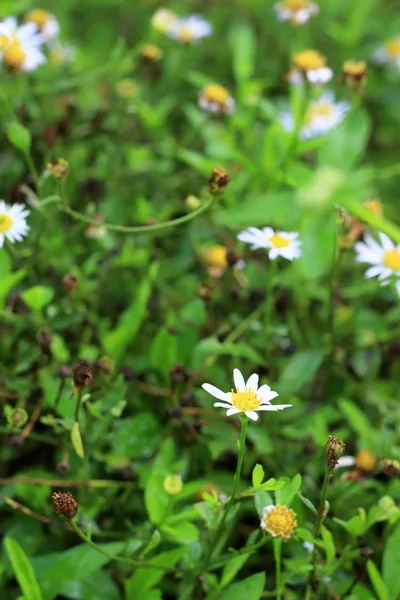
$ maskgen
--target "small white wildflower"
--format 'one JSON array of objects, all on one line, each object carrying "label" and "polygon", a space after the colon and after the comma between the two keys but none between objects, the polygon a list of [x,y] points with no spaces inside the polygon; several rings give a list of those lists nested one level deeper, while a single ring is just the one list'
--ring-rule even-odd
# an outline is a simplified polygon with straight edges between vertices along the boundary
[{"label": "small white wildflower", "polygon": [[394,64],[400,70],[400,36],[396,37],[392,38],[376,50],[374,57],[375,62],[379,64],[390,63]]},{"label": "small white wildflower", "polygon": [[309,0],[283,0],[274,4],[274,10],[279,21],[289,21],[295,25],[300,25],[304,24],[313,16],[317,15],[319,12],[319,6]]},{"label": "small white wildflower", "polygon": [[[8,17],[1,23],[2,27],[0,33],[0,61],[3,61],[10,68],[19,71],[33,71],[38,67],[46,62],[46,58],[41,49],[44,39],[42,34],[38,33],[38,29],[36,23],[28,23],[18,26],[17,20],[13,17]],[[10,43],[4,43],[3,39],[7,40],[8,37]]]},{"label": "small white wildflower", "polygon": [[210,84],[203,88],[199,97],[199,106],[204,110],[216,114],[225,114],[232,115],[235,111],[235,102],[227,89],[220,85],[216,84]]},{"label": "small white wildflower", "polygon": [[168,36],[182,43],[194,43],[203,38],[209,37],[212,33],[212,25],[198,15],[190,15],[192,16],[177,19],[173,22],[166,32]]},{"label": "small white wildflower", "polygon": [[216,398],[224,402],[213,403],[215,407],[221,407],[227,409],[227,416],[243,413],[249,418],[255,421],[258,419],[257,411],[277,411],[293,406],[288,404],[278,405],[271,405],[270,401],[279,395],[267,385],[263,385],[258,388],[259,375],[253,373],[245,383],[242,373],[238,369],[234,369],[233,373],[235,389],[227,393],[208,383],[203,383],[202,388]]},{"label": "small white wildflower", "polygon": [[23,204],[15,204],[11,206],[7,205],[4,200],[0,200],[0,248],[3,247],[5,239],[12,243],[22,241],[23,237],[28,233],[29,229],[26,220],[27,217],[30,213]]},{"label": "small white wildflower", "polygon": [[295,54],[293,58],[293,66],[288,76],[289,83],[298,84],[307,81],[314,85],[321,85],[326,83],[332,79],[333,75],[333,70],[326,66],[327,59],[321,53],[315,50],[305,50],[305,51]]},{"label": "small white wildflower", "polygon": [[55,16],[51,13],[45,10],[41,9],[33,9],[26,15],[25,20],[28,23],[32,23],[36,24],[46,43],[50,43],[57,39],[59,35],[60,27],[58,21]]},{"label": "small white wildflower", "polygon": [[268,255],[271,260],[275,260],[279,255],[288,260],[295,259],[301,257],[301,241],[298,239],[299,233],[295,232],[276,231],[270,227],[265,227],[261,229],[253,227],[249,227],[248,229],[239,233],[238,238],[240,241],[251,244],[252,250],[257,249],[264,248],[268,249]]},{"label": "small white wildflower", "polygon": [[396,246],[390,238],[383,232],[378,233],[381,245],[369,234],[364,235],[364,242],[357,242],[354,247],[357,254],[356,258],[356,262],[361,263],[368,263],[372,265],[365,273],[366,278],[378,277],[382,285],[389,283],[390,279],[396,277],[395,285],[396,289],[400,296],[400,243]]}]

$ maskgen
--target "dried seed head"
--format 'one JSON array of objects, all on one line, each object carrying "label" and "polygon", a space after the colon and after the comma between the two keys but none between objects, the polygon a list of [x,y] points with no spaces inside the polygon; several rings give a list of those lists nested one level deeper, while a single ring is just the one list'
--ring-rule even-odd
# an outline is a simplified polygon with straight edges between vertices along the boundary
[{"label": "dried seed head", "polygon": [[67,160],[61,158],[59,159],[53,159],[47,163],[46,168],[47,172],[55,179],[60,180],[65,179],[69,172],[69,164]]},{"label": "dried seed head", "polygon": [[185,365],[179,364],[175,364],[170,370],[170,377],[172,384],[181,383],[187,381],[189,378],[189,373]]},{"label": "dried seed head", "polygon": [[46,353],[48,353],[49,352],[52,341],[52,335],[49,331],[44,331],[39,334],[38,339],[39,344],[42,351]]},{"label": "dried seed head", "polygon": [[73,518],[77,514],[78,508],[78,504],[70,492],[55,492],[51,495],[53,507],[56,513],[57,514],[69,520]]},{"label": "dried seed head", "polygon": [[89,362],[84,360],[80,360],[73,369],[73,378],[75,386],[78,388],[90,385],[93,377],[92,368],[92,364]]},{"label": "dried seed head", "polygon": [[387,459],[383,458],[382,460],[381,458],[381,465],[383,473],[388,477],[398,477],[400,474],[400,461],[391,459]]},{"label": "dried seed head", "polygon": [[78,285],[78,281],[77,277],[71,274],[66,274],[62,279],[62,284],[66,292],[71,293],[75,291],[77,289]]},{"label": "dried seed head", "polygon": [[210,193],[214,196],[220,196],[225,190],[231,180],[230,176],[224,168],[219,167],[219,168],[214,168],[210,176],[208,184]]},{"label": "dried seed head", "polygon": [[56,465],[56,469],[57,473],[63,476],[67,475],[70,471],[70,465],[65,460],[60,462]]},{"label": "dried seed head", "polygon": [[213,288],[207,283],[202,283],[197,290],[197,294],[200,298],[206,302],[207,301],[211,300],[213,296]]},{"label": "dried seed head", "polygon": [[328,441],[325,446],[326,454],[327,465],[329,470],[333,471],[339,459],[343,454],[345,447],[345,443],[340,439],[333,436],[329,436]]}]

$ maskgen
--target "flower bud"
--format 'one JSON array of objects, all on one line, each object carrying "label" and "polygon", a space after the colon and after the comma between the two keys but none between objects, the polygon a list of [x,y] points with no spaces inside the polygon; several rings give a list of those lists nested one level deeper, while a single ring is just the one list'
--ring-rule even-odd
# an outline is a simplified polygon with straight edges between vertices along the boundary
[{"label": "flower bud", "polygon": [[61,158],[59,159],[53,159],[47,163],[46,167],[47,173],[55,179],[60,180],[65,179],[69,172],[69,164],[67,160]]},{"label": "flower bud", "polygon": [[186,198],[185,203],[186,207],[191,211],[193,211],[199,208],[201,204],[201,201],[197,197],[193,195],[190,195]]},{"label": "flower bud", "polygon": [[367,72],[367,66],[365,61],[357,61],[349,60],[344,62],[342,70],[345,82],[349,89],[358,92],[362,92],[364,88],[366,80]]},{"label": "flower bud", "polygon": [[130,99],[136,96],[138,92],[138,87],[136,83],[131,79],[123,79],[116,84],[116,95],[122,99]]},{"label": "flower bud", "polygon": [[218,196],[222,195],[231,180],[230,176],[224,168],[219,167],[212,170],[208,183],[210,193],[214,196]]},{"label": "flower bud", "polygon": [[371,451],[364,449],[365,450],[360,450],[357,454],[355,458],[355,467],[365,473],[371,472],[375,470],[377,465],[377,459]]},{"label": "flower bud", "polygon": [[182,479],[180,475],[169,475],[164,479],[163,486],[165,491],[170,495],[175,495],[180,493],[183,487],[183,484]]},{"label": "flower bud", "polygon": [[172,384],[181,383],[187,381],[189,377],[189,373],[185,365],[179,364],[177,364],[170,368],[170,377]]},{"label": "flower bud", "polygon": [[73,369],[73,375],[74,385],[78,388],[90,385],[93,377],[92,368],[92,364],[89,362],[84,360],[80,360]]},{"label": "flower bud", "polygon": [[21,408],[13,408],[9,405],[4,406],[4,410],[8,425],[13,428],[21,428],[27,423],[28,419],[28,415],[25,409]]},{"label": "flower bud", "polygon": [[77,277],[72,274],[66,274],[62,279],[62,284],[66,292],[70,293],[74,292],[77,289],[78,285],[78,281]]},{"label": "flower bud", "polygon": [[388,477],[398,477],[400,474],[400,461],[396,460],[383,458],[382,460],[381,458],[381,465],[383,473]]},{"label": "flower bud", "polygon": [[340,439],[333,436],[329,436],[328,441],[325,446],[326,454],[327,465],[329,470],[333,471],[340,457],[343,455],[345,447],[345,443]]},{"label": "flower bud", "polygon": [[78,504],[70,492],[54,492],[51,497],[54,510],[58,515],[62,516],[70,521],[77,514],[78,508]]}]

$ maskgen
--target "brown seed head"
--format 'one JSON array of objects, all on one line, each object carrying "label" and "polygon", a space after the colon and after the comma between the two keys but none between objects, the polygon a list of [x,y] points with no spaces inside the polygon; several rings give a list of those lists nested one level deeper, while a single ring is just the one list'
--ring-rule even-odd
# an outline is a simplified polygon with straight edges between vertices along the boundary
[{"label": "brown seed head", "polygon": [[82,360],[77,363],[73,369],[73,378],[75,386],[78,388],[90,385],[93,377],[92,369],[92,365],[89,361]]},{"label": "brown seed head", "polygon": [[183,382],[187,381],[189,377],[189,373],[185,365],[179,364],[177,364],[170,368],[170,376],[172,384],[180,383]]},{"label": "brown seed head", "polygon": [[70,492],[59,492],[61,491],[52,493],[52,502],[55,513],[69,520],[73,518],[77,514],[78,508],[78,504]]},{"label": "brown seed head", "polygon": [[62,284],[66,292],[70,293],[74,292],[77,289],[78,285],[78,281],[77,277],[72,274],[66,274],[62,279]]},{"label": "brown seed head", "polygon": [[339,459],[343,454],[345,447],[345,443],[340,439],[333,436],[329,436],[328,440],[325,447],[327,464],[329,470],[333,471]]},{"label": "brown seed head", "polygon": [[225,190],[231,180],[230,176],[224,168],[218,167],[213,170],[210,176],[208,184],[210,193],[215,196],[221,195]]},{"label": "brown seed head", "polygon": [[68,175],[69,169],[69,164],[67,160],[61,158],[59,159],[54,159],[48,162],[46,166],[46,169],[51,176],[58,180],[66,179],[64,178]]},{"label": "brown seed head", "polygon": [[383,473],[388,477],[398,477],[400,474],[400,461],[391,459],[387,459],[383,458],[382,460],[381,458],[381,465]]}]

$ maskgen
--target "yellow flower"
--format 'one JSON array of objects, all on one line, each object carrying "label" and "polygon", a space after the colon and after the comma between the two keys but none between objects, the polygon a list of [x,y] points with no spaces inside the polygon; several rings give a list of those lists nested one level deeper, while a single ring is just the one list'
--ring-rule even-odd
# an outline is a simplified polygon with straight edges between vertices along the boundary
[{"label": "yellow flower", "polygon": [[138,87],[136,83],[131,79],[123,79],[116,84],[116,93],[120,98],[124,99],[128,99],[132,98],[137,95]]},{"label": "yellow flower", "polygon": [[364,203],[364,206],[374,214],[378,216],[382,216],[383,214],[383,207],[382,202],[378,199],[373,199],[375,200],[371,200]]},{"label": "yellow flower", "polygon": [[349,88],[358,91],[362,91],[364,87],[366,81],[367,71],[367,65],[365,61],[357,61],[349,60],[344,62],[342,70],[344,78],[346,83]]},{"label": "yellow flower", "polygon": [[227,250],[224,246],[220,245],[215,245],[205,249],[201,251],[201,256],[207,268],[208,273],[211,277],[218,278],[222,276],[225,271],[228,267],[227,256]]},{"label": "yellow flower", "polygon": [[226,88],[218,84],[210,84],[203,88],[199,97],[199,107],[206,111],[217,114],[233,114],[235,111],[235,102],[230,93]]},{"label": "yellow flower", "polygon": [[284,506],[277,504],[279,505],[270,505],[263,508],[263,515],[260,526],[274,537],[279,537],[288,540],[293,536],[294,530],[297,526],[296,513],[291,509],[286,506]]},{"label": "yellow flower", "polygon": [[360,470],[364,472],[371,472],[375,470],[377,465],[377,459],[373,453],[369,450],[363,449],[358,452],[355,458],[355,467]]},{"label": "yellow flower", "polygon": [[297,84],[307,81],[314,85],[318,85],[326,83],[332,78],[333,72],[330,68],[326,66],[327,58],[318,51],[311,49],[304,50],[306,51],[295,54],[293,58],[293,67],[290,72],[288,78],[290,83]]},{"label": "yellow flower", "polygon": [[182,479],[180,475],[169,475],[164,479],[163,486],[165,491],[170,495],[176,495],[180,493],[183,487]]},{"label": "yellow flower", "polygon": [[145,59],[153,61],[160,61],[163,57],[164,54],[162,50],[157,45],[153,44],[148,44],[144,46],[143,46],[140,51],[140,56]]}]

